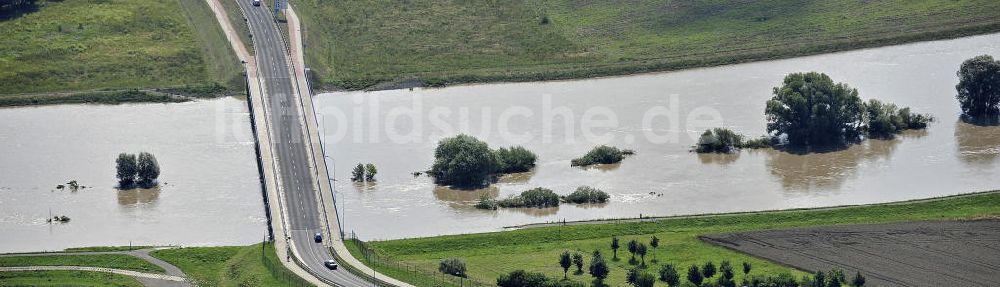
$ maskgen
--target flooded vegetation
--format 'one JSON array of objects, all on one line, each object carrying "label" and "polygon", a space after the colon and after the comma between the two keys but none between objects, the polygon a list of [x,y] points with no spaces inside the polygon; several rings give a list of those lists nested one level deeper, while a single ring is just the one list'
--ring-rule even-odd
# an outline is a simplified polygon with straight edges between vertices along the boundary
[{"label": "flooded vegetation", "polygon": [[[266,231],[261,192],[245,101],[226,98],[175,104],[129,104],[109,106],[91,105],[69,105],[0,109],[0,195],[0,231],[0,252],[59,250],[69,247],[115,245],[241,245],[259,241]],[[158,172],[158,186],[119,190],[116,175],[116,159],[122,150],[151,151],[164,169]],[[73,220],[57,224],[47,223],[54,216],[65,216]]]},{"label": "flooded vegetation", "polygon": [[[365,239],[383,239],[498,230],[505,226],[534,222],[745,211],[884,202],[994,189],[1000,184],[1000,132],[997,127],[970,125],[959,120],[961,110],[956,99],[957,70],[964,60],[983,54],[1000,54],[1000,34],[772,61],[667,73],[573,81],[462,86],[448,88],[336,93],[318,96],[315,100],[335,176],[338,202],[346,212],[344,227]],[[862,100],[877,99],[934,116],[936,121],[925,129],[903,131],[893,138],[871,139],[836,150],[816,150],[806,153],[764,149],[725,154],[695,154],[690,151],[706,128],[723,127],[744,135],[765,135],[765,104],[786,74],[818,70],[858,90]],[[413,172],[425,170],[433,163],[433,150],[440,139],[467,132],[493,146],[523,146],[538,155],[536,165],[530,172],[505,175],[486,188],[461,190],[436,185],[427,175],[413,176]],[[565,197],[583,184],[609,193],[608,203],[599,206],[571,205],[545,208],[475,209],[482,195],[499,200],[539,186]],[[583,167],[570,167],[570,161],[601,144],[637,152],[623,163]],[[379,183],[359,185],[348,182],[346,172],[357,162],[371,162],[379,166]]]}]

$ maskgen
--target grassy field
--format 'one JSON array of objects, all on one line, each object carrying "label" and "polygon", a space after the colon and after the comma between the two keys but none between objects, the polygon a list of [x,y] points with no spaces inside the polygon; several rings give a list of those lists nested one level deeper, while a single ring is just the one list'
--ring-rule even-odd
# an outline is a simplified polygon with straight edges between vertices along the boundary
[{"label": "grassy field", "polygon": [[250,32],[248,24],[245,20],[244,15],[236,0],[219,0],[220,4],[222,5],[226,12],[230,22],[236,31],[239,37],[241,42],[250,54],[253,55],[254,51],[252,46],[252,42],[250,38]]},{"label": "grassy field", "polygon": [[820,0],[737,1],[732,0],[688,1],[676,0],[592,1],[552,0],[472,1],[439,0],[417,1],[387,0],[348,1],[292,0],[305,26],[307,63],[327,85],[348,89],[359,89],[385,82],[416,78],[431,86],[455,83],[493,81],[524,81],[586,77],[666,70],[778,58],[1000,31],[1000,2],[991,0],[886,0],[882,1]]},{"label": "grassy field", "polygon": [[275,252],[273,245],[269,244],[265,245],[263,249],[261,244],[247,246],[223,247],[198,247],[160,250],[155,251],[151,254],[180,268],[199,286],[307,286],[307,284],[282,266]]},{"label": "grassy field", "polygon": [[99,287],[138,287],[143,286],[140,282],[130,277],[122,275],[98,272],[76,271],[26,271],[22,272],[0,272],[0,286],[76,286]]},{"label": "grassy field", "polygon": [[66,252],[108,252],[125,251],[129,251],[141,249],[153,248],[156,246],[94,246],[92,247],[84,247],[68,248],[63,251]]},{"label": "grassy field", "polygon": [[[598,249],[608,258],[613,254],[610,245],[612,235],[619,237],[623,247],[618,253],[619,261],[610,261],[613,270],[606,282],[612,286],[624,286],[626,272],[631,266],[625,243],[633,239],[647,243],[653,235],[661,239],[661,246],[646,256],[647,263],[655,257],[660,264],[672,263],[686,271],[687,266],[712,261],[717,265],[721,260],[730,260],[738,269],[742,261],[750,262],[753,266],[753,275],[789,273],[798,278],[805,273],[703,242],[696,237],[705,234],[796,227],[926,220],[963,219],[1000,216],[1000,191],[931,200],[838,208],[796,210],[674,218],[647,222],[572,225],[568,226],[533,228],[503,232],[447,236],[373,242],[365,243],[381,255],[424,270],[435,270],[439,261],[444,258],[459,257],[468,264],[468,274],[483,281],[493,280],[501,274],[518,269],[542,272],[554,277],[563,275],[558,263],[559,254],[565,250],[578,251],[585,255],[585,261],[589,263],[591,251]],[[415,273],[386,265],[376,265],[379,270],[389,275]],[[424,275],[399,278],[416,282],[433,282],[433,277]],[[588,274],[570,275],[570,279],[589,284],[591,279]],[[647,270],[652,273],[659,269],[659,264],[650,264]],[[364,261],[356,244],[353,253]],[[737,271],[736,282],[743,280],[742,272]]]},{"label": "grassy field", "polygon": [[50,255],[28,256],[8,256],[0,257],[0,267],[29,266],[82,266],[101,267],[136,271],[154,273],[164,273],[163,269],[144,260],[133,256],[121,254],[102,254],[98,255]]},{"label": "grassy field", "polygon": [[62,1],[40,0],[37,11],[0,20],[0,98],[18,94],[42,94],[72,91],[81,91],[195,87],[217,85],[226,86],[230,92],[244,90],[241,66],[225,39],[221,29],[205,2],[198,0],[66,0]]}]

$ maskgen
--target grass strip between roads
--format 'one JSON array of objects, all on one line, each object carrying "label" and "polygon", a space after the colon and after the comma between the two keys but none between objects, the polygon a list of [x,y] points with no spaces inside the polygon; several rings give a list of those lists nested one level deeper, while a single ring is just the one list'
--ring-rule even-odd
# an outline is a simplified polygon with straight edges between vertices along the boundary
[{"label": "grass strip between roads", "polygon": [[313,286],[283,267],[275,252],[273,244],[263,244],[258,244],[247,246],[217,247],[195,247],[157,250],[150,254],[155,257],[177,266],[198,286]]},{"label": "grass strip between roads", "polygon": [[[418,285],[428,280],[434,280],[433,274],[415,272],[394,266],[413,266],[423,270],[436,270],[441,259],[453,257],[461,258],[467,263],[468,273],[471,277],[494,279],[501,274],[520,269],[544,273],[554,278],[561,278],[563,272],[558,263],[559,256],[564,250],[577,251],[583,254],[588,264],[592,250],[598,249],[608,258],[612,258],[611,237],[618,236],[623,247],[618,250],[618,260],[609,261],[612,271],[606,282],[611,286],[624,286],[626,271],[636,265],[630,264],[626,243],[633,239],[647,243],[654,234],[661,240],[660,246],[646,256],[647,264],[656,259],[657,264],[649,264],[648,271],[654,274],[662,263],[673,263],[682,273],[690,265],[713,261],[716,265],[723,260],[729,260],[738,266],[744,261],[753,263],[752,275],[789,273],[798,278],[806,273],[774,263],[703,242],[696,237],[706,234],[786,228],[850,224],[864,224],[908,221],[969,219],[1000,216],[1000,191],[987,192],[925,200],[835,208],[825,208],[670,218],[657,221],[574,225],[532,228],[511,231],[370,242],[365,244],[392,263],[375,265],[377,270],[391,276],[403,273],[412,273],[398,278]],[[592,278],[586,274],[574,274],[571,270],[569,279],[589,284]],[[349,244],[353,255],[365,262],[358,244]],[[743,277],[742,272],[738,272],[736,279],[739,283]]]},{"label": "grass strip between roads", "polygon": [[128,276],[116,274],[100,272],[78,271],[20,271],[16,272],[0,272],[0,286],[76,286],[99,287],[141,287],[143,285],[135,279]]},{"label": "grass strip between roads", "polygon": [[159,273],[161,274],[165,272],[162,268],[137,257],[123,254],[96,254],[94,255],[49,255],[27,256],[4,256],[0,257],[0,267],[41,266],[80,266],[99,267],[128,270],[150,273]]}]

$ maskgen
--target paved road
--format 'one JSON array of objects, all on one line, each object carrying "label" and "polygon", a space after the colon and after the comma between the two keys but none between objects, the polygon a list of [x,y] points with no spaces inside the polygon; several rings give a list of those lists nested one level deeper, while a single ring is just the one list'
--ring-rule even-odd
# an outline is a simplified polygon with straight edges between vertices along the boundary
[{"label": "paved road", "polygon": [[[273,152],[278,169],[277,178],[280,192],[283,196],[288,232],[301,260],[309,271],[328,281],[344,286],[371,286],[371,283],[353,275],[342,268],[331,271],[324,267],[322,262],[334,258],[323,244],[313,242],[313,237],[327,223],[320,207],[321,203],[314,184],[317,183],[309,162],[308,134],[303,129],[303,108],[295,93],[294,83],[283,39],[274,20],[271,8],[264,6],[252,6],[252,0],[236,0],[245,12],[253,38],[255,53],[259,75],[264,87],[266,119]],[[305,93],[306,100],[310,100]]]}]

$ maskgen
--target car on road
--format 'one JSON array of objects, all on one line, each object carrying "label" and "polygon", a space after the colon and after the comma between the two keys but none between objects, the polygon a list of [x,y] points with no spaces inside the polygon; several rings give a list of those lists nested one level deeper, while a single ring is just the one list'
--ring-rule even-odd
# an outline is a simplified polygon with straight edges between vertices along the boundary
[{"label": "car on road", "polygon": [[336,270],[338,267],[338,265],[333,259],[324,261],[324,266],[331,270]]},{"label": "car on road", "polygon": [[261,4],[261,0],[253,0],[253,5],[256,6],[260,6]]},{"label": "car on road", "polygon": [[322,237],[321,233],[315,233],[314,238],[315,242],[318,243],[322,242]]}]

